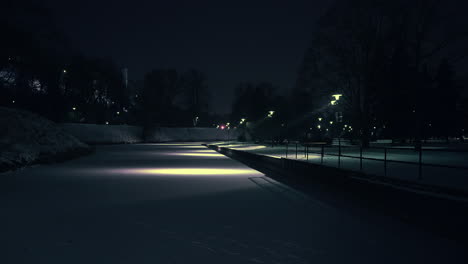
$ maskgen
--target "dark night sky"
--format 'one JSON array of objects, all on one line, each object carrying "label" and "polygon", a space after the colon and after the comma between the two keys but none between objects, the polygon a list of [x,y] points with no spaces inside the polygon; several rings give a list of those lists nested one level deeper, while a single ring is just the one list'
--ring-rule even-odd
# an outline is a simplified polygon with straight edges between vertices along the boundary
[{"label": "dark night sky", "polygon": [[237,83],[245,81],[269,81],[278,86],[283,93],[292,86],[296,76],[296,72],[309,41],[314,23],[331,1],[317,0],[291,1],[220,1],[194,0],[152,1],[109,1],[73,0],[67,1],[45,0],[56,16],[60,26],[72,40],[74,46],[86,55],[113,58],[119,66],[129,68],[130,79],[142,79],[145,72],[157,68],[175,68],[182,71],[191,68],[199,69],[207,75],[208,83],[213,95],[212,110],[225,113],[229,111],[232,98],[232,90]]}]

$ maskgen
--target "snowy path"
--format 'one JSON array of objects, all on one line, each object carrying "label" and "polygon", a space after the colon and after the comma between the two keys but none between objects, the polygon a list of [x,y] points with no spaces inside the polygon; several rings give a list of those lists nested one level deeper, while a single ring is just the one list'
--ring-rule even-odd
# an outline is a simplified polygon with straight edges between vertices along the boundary
[{"label": "snowy path", "polygon": [[103,146],[90,156],[60,164],[38,166],[0,175],[0,263],[255,263],[468,263],[463,246],[385,217],[376,217],[362,212],[354,214],[352,210],[341,210],[285,186],[252,169],[197,144],[150,144]]}]

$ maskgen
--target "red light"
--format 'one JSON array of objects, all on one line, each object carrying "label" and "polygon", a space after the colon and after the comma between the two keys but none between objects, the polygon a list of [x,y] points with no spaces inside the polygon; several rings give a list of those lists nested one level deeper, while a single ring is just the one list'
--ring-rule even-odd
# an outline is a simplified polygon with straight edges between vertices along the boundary
[{"label": "red light", "polygon": [[223,125],[220,127],[223,131],[225,128],[225,126]]}]

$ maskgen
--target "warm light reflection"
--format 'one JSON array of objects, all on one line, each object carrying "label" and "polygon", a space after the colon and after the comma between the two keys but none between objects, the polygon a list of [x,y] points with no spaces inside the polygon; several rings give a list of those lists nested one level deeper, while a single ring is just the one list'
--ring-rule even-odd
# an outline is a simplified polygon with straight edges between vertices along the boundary
[{"label": "warm light reflection", "polygon": [[245,144],[231,144],[229,145],[223,145],[220,147],[226,147],[231,148],[245,146]]},{"label": "warm light reflection", "polygon": [[[201,145],[200,146],[196,145],[172,145],[174,146],[170,146],[171,147],[175,149],[202,149],[206,149],[206,147]],[[165,144],[161,146],[166,146]],[[170,145],[167,145],[167,146],[168,146]],[[191,151],[193,150],[189,150]]]},{"label": "warm light reflection", "polygon": [[209,157],[224,157],[224,155],[216,153],[176,153],[171,155],[182,156],[192,156]]},{"label": "warm light reflection", "polygon": [[248,146],[244,147],[236,147],[232,149],[241,150],[254,150],[266,148],[266,146]]},{"label": "warm light reflection", "polygon": [[198,147],[202,145],[198,144],[195,144],[185,143],[155,143],[157,144],[153,144],[151,145],[162,146],[194,146]]},{"label": "warm light reflection", "polygon": [[203,153],[216,153],[216,151],[209,149],[205,149],[203,150],[193,150],[190,152]]},{"label": "warm light reflection", "polygon": [[179,148],[195,148],[202,149],[206,149],[206,148],[205,146],[201,146],[200,144],[200,146],[194,145],[189,145],[185,146],[176,146]]},{"label": "warm light reflection", "polygon": [[299,159],[310,159],[308,160],[313,159],[317,159],[322,157],[319,155],[313,155],[309,154],[308,157],[303,157]]},{"label": "warm light reflection", "polygon": [[210,168],[158,168],[156,169],[131,169],[123,170],[127,173],[147,175],[234,175],[255,174],[262,174],[252,169],[232,169]]},{"label": "warm light reflection", "polygon": [[281,159],[283,157],[279,156],[271,155],[266,155],[266,156],[278,159]]}]

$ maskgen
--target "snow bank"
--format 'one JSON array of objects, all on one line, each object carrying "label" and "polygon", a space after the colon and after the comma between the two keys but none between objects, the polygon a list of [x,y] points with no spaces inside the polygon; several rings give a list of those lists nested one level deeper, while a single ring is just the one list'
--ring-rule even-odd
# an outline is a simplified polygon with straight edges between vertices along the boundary
[{"label": "snow bank", "polygon": [[230,140],[237,139],[239,133],[235,130],[222,130],[214,128],[174,128],[161,127],[150,129],[146,134],[146,142],[157,142],[180,141],[207,141],[226,140]]},{"label": "snow bank", "polygon": [[86,124],[66,123],[60,125],[66,132],[74,136],[83,142],[90,144],[109,144],[136,143],[143,142],[142,133],[142,127],[123,125],[106,125]]},{"label": "snow bank", "polygon": [[158,127],[149,129],[143,133],[143,128],[138,126],[116,125],[75,124],[69,123],[59,125],[67,132],[83,142],[90,144],[114,144],[129,143],[152,142],[188,141],[205,141],[228,140],[237,139],[239,133],[235,130],[222,130],[214,128],[196,128],[192,127],[188,128],[180,128]]},{"label": "snow bank", "polygon": [[82,154],[90,152],[91,148],[74,137],[68,134],[57,126],[56,124],[40,116],[26,111],[15,109],[0,107],[0,124],[2,124],[0,131],[0,171],[4,171],[34,163],[43,162],[48,162],[61,160]]}]

